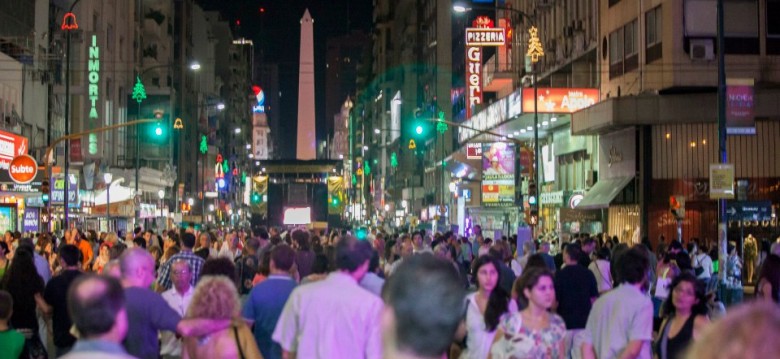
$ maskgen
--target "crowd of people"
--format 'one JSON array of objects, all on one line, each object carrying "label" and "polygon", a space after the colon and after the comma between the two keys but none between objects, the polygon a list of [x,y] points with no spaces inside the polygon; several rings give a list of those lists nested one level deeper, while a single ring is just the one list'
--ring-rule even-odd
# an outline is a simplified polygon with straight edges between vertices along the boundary
[{"label": "crowd of people", "polygon": [[726,264],[722,266],[693,239],[686,247],[678,241],[660,241],[654,250],[647,239],[633,246],[603,235],[580,234],[557,242],[543,238],[518,244],[516,237],[488,239],[476,225],[473,236],[463,237],[451,232],[430,234],[423,231],[390,233],[374,228],[357,238],[350,230],[333,230],[329,234],[303,229],[254,228],[217,231],[172,230],[159,233],[139,228],[127,235],[70,229],[61,237],[6,232],[0,246],[0,358],[463,358],[467,359],[506,358],[728,358],[712,348],[724,345],[750,359],[750,343],[758,343],[750,334],[726,336],[722,327],[752,329],[740,320],[754,320],[764,331],[760,338],[780,334],[780,310],[780,244],[773,246],[759,269],[756,290],[759,303],[727,314],[715,294],[717,270],[737,271],[741,264],[732,247]]}]

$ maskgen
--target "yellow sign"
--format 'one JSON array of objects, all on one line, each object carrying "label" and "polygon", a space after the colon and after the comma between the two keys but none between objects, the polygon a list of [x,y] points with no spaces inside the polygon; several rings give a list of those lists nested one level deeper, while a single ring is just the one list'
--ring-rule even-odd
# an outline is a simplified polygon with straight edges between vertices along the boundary
[{"label": "yellow sign", "polygon": [[358,168],[357,171],[357,175],[361,176],[365,173],[364,172],[362,168]]},{"label": "yellow sign", "polygon": [[182,119],[180,118],[176,118],[174,125],[174,129],[182,129],[184,128]]},{"label": "yellow sign", "polygon": [[734,199],[735,195],[734,189],[735,175],[734,164],[710,164],[710,199]]},{"label": "yellow sign", "polygon": [[538,62],[540,56],[544,56],[544,52],[542,44],[538,35],[538,29],[533,26],[528,29],[529,34],[528,47],[527,51],[526,56],[530,57],[531,61],[534,63]]},{"label": "yellow sign", "polygon": [[414,140],[415,139],[410,139],[410,141],[408,147],[411,150],[413,150],[417,148],[416,144]]}]

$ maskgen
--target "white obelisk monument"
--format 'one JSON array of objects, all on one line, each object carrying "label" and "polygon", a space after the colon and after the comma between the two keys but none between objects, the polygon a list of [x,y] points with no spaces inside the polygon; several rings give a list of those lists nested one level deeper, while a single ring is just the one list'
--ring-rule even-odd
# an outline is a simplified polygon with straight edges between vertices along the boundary
[{"label": "white obelisk monument", "polygon": [[316,159],[315,95],[315,84],[313,42],[313,20],[307,8],[300,22],[301,24],[300,49],[299,78],[297,144],[296,158],[299,160],[311,160]]}]

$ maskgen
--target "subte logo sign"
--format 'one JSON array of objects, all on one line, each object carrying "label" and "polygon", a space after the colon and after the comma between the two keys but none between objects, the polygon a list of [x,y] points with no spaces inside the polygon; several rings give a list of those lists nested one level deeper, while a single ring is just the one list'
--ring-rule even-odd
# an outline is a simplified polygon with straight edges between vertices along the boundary
[{"label": "subte logo sign", "polygon": [[36,177],[38,170],[38,165],[35,159],[28,155],[22,155],[14,158],[9,165],[9,169],[8,171],[11,178],[16,184],[26,184],[31,182]]}]

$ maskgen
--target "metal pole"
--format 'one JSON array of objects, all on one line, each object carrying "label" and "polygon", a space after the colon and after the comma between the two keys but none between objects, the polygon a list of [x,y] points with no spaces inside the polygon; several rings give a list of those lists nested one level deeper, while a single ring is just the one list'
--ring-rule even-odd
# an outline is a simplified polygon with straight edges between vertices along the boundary
[{"label": "metal pole", "polygon": [[[135,205],[135,227],[139,227],[140,209],[139,184],[139,167],[140,169],[139,149],[140,135],[138,126],[136,127],[135,144],[135,196],[134,200],[138,198],[138,204]],[[139,104],[139,118],[140,116],[140,102]]]},{"label": "metal pole", "polygon": [[205,154],[201,153],[201,190],[201,212],[202,216],[201,217],[202,225],[205,225],[205,169]]},{"label": "metal pole", "polygon": [[[717,102],[718,110],[718,133],[719,155],[720,163],[727,163],[727,156],[726,143],[727,139],[726,126],[726,85],[725,62],[724,15],[724,7],[723,0],[717,0],[717,41],[718,63],[718,98]],[[726,267],[727,255],[726,251],[727,239],[726,199],[718,199],[718,235],[719,269],[719,279],[722,283],[726,277]]]},{"label": "metal pole", "polygon": [[110,201],[110,180],[107,184],[106,189],[107,202],[106,203],[107,209],[106,207],[107,219],[107,231],[110,232],[111,230],[111,222]]},{"label": "metal pole", "polygon": [[[64,130],[65,136],[68,136],[70,132],[70,77],[71,49],[71,30],[68,30],[66,44],[66,60],[65,83],[65,107]],[[68,197],[69,181],[68,177],[69,167],[69,147],[70,141],[66,139],[64,153],[64,196],[63,200],[64,212],[64,229],[68,230]],[[51,187],[55,187],[55,183],[51,183]],[[71,11],[75,4],[75,3],[71,7]]]},{"label": "metal pole", "polygon": [[538,115],[538,106],[537,81],[535,63],[532,63],[533,70],[532,73],[534,96],[534,122],[533,126],[534,130],[534,176],[535,188],[534,194],[536,201],[535,205],[537,212],[537,217],[536,226],[538,226],[540,219],[539,206],[540,208],[539,187],[542,185],[539,181],[539,138]]}]

